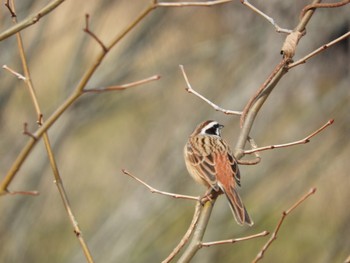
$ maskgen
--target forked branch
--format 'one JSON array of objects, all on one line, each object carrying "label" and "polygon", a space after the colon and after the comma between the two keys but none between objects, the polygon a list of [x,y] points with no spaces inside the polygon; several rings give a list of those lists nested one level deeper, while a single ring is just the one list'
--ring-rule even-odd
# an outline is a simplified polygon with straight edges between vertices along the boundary
[{"label": "forked branch", "polygon": [[102,48],[105,53],[109,52],[108,51],[108,49],[104,44],[100,38],[95,35],[97,34],[95,34],[90,30],[89,25],[89,19],[90,15],[89,14],[85,14],[85,28],[82,30],[86,33],[92,37]]}]

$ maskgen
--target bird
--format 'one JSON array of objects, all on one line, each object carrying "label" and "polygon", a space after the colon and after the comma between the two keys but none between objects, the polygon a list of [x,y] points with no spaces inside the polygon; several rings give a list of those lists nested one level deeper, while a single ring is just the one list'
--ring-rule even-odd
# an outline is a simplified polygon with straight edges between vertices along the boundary
[{"label": "bird", "polygon": [[207,120],[198,125],[189,137],[184,148],[184,156],[186,167],[189,173],[195,181],[207,187],[210,192],[214,191],[219,194],[224,193],[227,198],[230,207],[236,221],[240,225],[246,224],[250,226],[254,224],[245,207],[237,191],[237,186],[241,186],[240,179],[240,173],[237,162],[229,146],[221,136],[221,130],[224,126],[213,120]]}]

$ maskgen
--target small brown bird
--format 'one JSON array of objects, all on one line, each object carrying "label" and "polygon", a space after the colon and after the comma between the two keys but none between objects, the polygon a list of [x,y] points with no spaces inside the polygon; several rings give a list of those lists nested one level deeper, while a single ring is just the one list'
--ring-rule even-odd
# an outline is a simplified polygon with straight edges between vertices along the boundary
[{"label": "small brown bird", "polygon": [[215,121],[209,120],[198,125],[189,138],[184,149],[184,154],[186,166],[193,179],[198,182],[217,192],[222,191],[226,196],[229,202],[230,207],[237,223],[241,225],[245,223],[252,226],[253,222],[248,214],[244,205],[236,189],[236,185],[240,186],[240,174],[236,159],[235,159],[229,146],[221,137],[221,130],[224,126]]}]

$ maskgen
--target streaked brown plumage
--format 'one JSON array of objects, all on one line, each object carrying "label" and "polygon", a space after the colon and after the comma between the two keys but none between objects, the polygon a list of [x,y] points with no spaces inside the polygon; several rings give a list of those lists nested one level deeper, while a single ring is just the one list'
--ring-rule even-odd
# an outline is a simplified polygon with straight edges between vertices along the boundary
[{"label": "streaked brown plumage", "polygon": [[230,207],[238,224],[244,224],[253,225],[253,222],[248,214],[242,201],[236,189],[236,185],[240,186],[240,174],[236,159],[234,157],[228,145],[221,137],[220,129],[224,127],[217,122],[209,120],[199,124],[190,136],[184,149],[184,153],[186,166],[191,176],[198,182],[217,192],[222,191],[226,196],[229,202]]}]

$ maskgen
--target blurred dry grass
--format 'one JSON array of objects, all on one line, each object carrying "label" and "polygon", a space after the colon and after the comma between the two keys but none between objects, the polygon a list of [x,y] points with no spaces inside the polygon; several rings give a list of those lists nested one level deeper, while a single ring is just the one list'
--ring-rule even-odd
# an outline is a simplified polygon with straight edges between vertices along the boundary
[{"label": "blurred dry grass", "polygon": [[[209,8],[156,9],[110,53],[87,86],[93,88],[129,82],[156,74],[163,76],[159,81],[121,92],[85,95],[65,113],[49,131],[62,176],[73,208],[96,262],[158,262],[167,256],[180,239],[191,221],[194,203],[154,195],[121,173],[121,168],[126,168],[158,189],[194,195],[201,195],[205,191],[188,177],[182,157],[182,149],[187,137],[198,122],[207,119],[215,119],[225,124],[224,137],[234,145],[239,128],[238,118],[220,114],[184,90],[185,83],[177,65],[184,64],[192,84],[201,93],[224,108],[241,110],[249,98],[265,79],[280,58],[279,52],[284,36],[277,34],[271,26],[238,2]],[[291,141],[303,137],[333,117],[336,123],[306,145],[262,153],[262,162],[256,166],[242,166],[242,196],[255,223],[253,228],[243,228],[236,225],[223,198],[217,202],[205,237],[207,241],[238,237],[274,228],[282,212],[313,186],[318,188],[318,192],[288,217],[278,239],[267,253],[263,262],[342,262],[350,252],[350,211],[348,207],[350,181],[348,159],[350,155],[349,136],[350,132],[349,41],[345,41],[289,72],[267,101],[257,118],[252,134],[260,146]],[[78,1],[68,1],[37,24],[23,31],[23,37],[33,79],[45,116],[49,116],[71,92],[84,71],[93,61],[100,47],[82,31],[85,13],[91,14],[91,29],[106,42],[119,32],[144,8],[148,1]],[[39,190],[39,197],[17,196],[0,197],[0,262],[84,262],[83,254],[73,233],[56,188],[43,145],[39,142],[11,185],[12,190]],[[0,74],[0,172],[2,179],[27,139],[21,134],[23,122],[29,122],[29,129],[35,130],[35,114],[23,83],[3,70]],[[317,11],[298,49],[296,59],[349,30],[349,6],[337,9]],[[250,262],[267,239],[262,238],[247,242],[202,249],[192,262]],[[271,1],[258,4],[283,27],[294,28],[303,3]],[[0,63],[19,70],[20,62],[15,41],[13,37],[0,42]],[[17,4],[19,21],[40,7],[47,1],[27,1]],[[0,8],[1,32],[11,25],[6,8]]]}]

